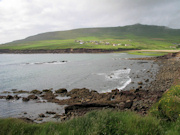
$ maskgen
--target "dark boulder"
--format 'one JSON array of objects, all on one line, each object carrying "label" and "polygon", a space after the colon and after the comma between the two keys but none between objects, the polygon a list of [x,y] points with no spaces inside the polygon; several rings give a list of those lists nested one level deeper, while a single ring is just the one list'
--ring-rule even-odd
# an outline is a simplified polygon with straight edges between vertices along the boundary
[{"label": "dark boulder", "polygon": [[96,108],[94,107],[99,108],[114,108],[117,106],[110,104],[105,104],[91,103],[86,103],[82,104],[76,104],[68,106],[65,107],[65,114],[66,114],[71,111],[74,110],[84,109],[91,108]]},{"label": "dark boulder", "polygon": [[7,97],[5,96],[0,96],[0,99],[5,99]]},{"label": "dark boulder", "polygon": [[67,96],[71,96],[72,97],[76,96],[77,97],[82,97],[80,96],[84,97],[87,96],[91,94],[90,90],[85,88],[81,88],[83,89],[74,89],[67,93]]},{"label": "dark boulder", "polygon": [[42,117],[41,118],[46,116],[42,113],[38,115],[40,116],[38,117]]},{"label": "dark boulder", "polygon": [[145,82],[149,82],[149,79],[146,79]]},{"label": "dark boulder", "polygon": [[41,94],[42,92],[38,90],[33,90],[29,93],[37,94]]},{"label": "dark boulder", "polygon": [[49,92],[52,93],[51,89],[44,89],[43,92],[45,93]]},{"label": "dark boulder", "polygon": [[49,115],[53,114],[56,114],[56,112],[48,111],[46,111],[46,114],[51,114]]},{"label": "dark boulder", "polygon": [[66,60],[62,60],[64,61],[60,61],[64,63],[64,62],[68,62]]},{"label": "dark boulder", "polygon": [[133,103],[133,101],[129,100],[127,100],[124,105],[124,108],[130,109],[132,107]]},{"label": "dark boulder", "polygon": [[29,101],[29,98],[24,97],[23,96],[22,101],[27,102]]},{"label": "dark boulder", "polygon": [[52,94],[54,93],[48,92],[43,95],[41,95],[41,97],[49,102],[53,102],[55,100],[56,96],[57,95]]},{"label": "dark boulder", "polygon": [[92,93],[99,93],[95,90],[91,90]]},{"label": "dark boulder", "polygon": [[117,93],[118,95],[119,91],[118,89],[115,89],[111,91],[112,93],[116,95]]},{"label": "dark boulder", "polygon": [[55,91],[55,93],[61,93],[59,94],[66,93],[67,93],[67,89],[63,88],[60,89]]},{"label": "dark boulder", "polygon": [[15,94],[14,99],[19,100],[20,98],[17,94],[16,96]]},{"label": "dark boulder", "polygon": [[125,103],[123,102],[121,102],[118,104],[118,108],[121,110],[125,109],[124,108]]},{"label": "dark boulder", "polygon": [[34,95],[30,95],[26,98],[34,100],[38,99],[38,97]]},{"label": "dark boulder", "polygon": [[13,96],[9,95],[6,97],[6,100],[13,100],[15,98]]},{"label": "dark boulder", "polygon": [[35,122],[31,119],[24,117],[20,117],[22,118],[18,118],[28,123],[33,123]]}]

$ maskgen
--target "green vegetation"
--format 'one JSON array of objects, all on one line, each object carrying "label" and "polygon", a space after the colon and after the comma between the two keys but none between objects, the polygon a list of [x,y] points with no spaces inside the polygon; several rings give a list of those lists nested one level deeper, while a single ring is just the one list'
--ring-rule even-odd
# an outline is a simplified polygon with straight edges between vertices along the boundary
[{"label": "green vegetation", "polygon": [[44,134],[54,135],[52,134],[72,135],[74,134],[81,135],[88,135],[93,134],[91,135],[110,134],[114,135],[123,134],[134,134],[134,133],[143,135],[146,134],[159,134],[163,133],[162,126],[161,127],[160,122],[158,119],[147,116],[148,117],[142,117],[136,114],[129,112],[117,112],[109,110],[105,110],[103,111],[94,111],[89,113],[83,117],[78,118],[62,123],[51,123],[51,122],[43,124],[28,124],[20,120],[14,119],[8,119],[0,120],[0,124],[1,128],[0,133],[1,135],[10,134],[15,134],[13,135],[19,134],[19,135],[23,134],[28,134],[30,135],[35,134],[39,135]]},{"label": "green vegetation", "polygon": [[[33,36],[27,38],[22,40],[16,41],[2,45],[0,45],[0,49],[12,49],[16,50],[33,49],[53,49],[51,50],[58,49],[76,48],[97,49],[116,49],[120,48],[125,49],[138,49],[161,50],[173,50],[180,49],[180,30],[172,29],[160,26],[152,26],[136,24],[136,25],[127,26],[123,27],[98,28],[92,28],[78,29],[66,31],[62,31],[45,33]],[[82,41],[82,43],[76,42],[74,41]]]},{"label": "green vegetation", "polygon": [[150,111],[152,115],[159,117],[157,118],[166,119],[172,121],[176,121],[180,116],[180,85],[175,85],[177,86],[172,86],[172,88],[167,91],[159,101],[160,102],[158,102],[152,107]]},{"label": "green vegetation", "polygon": [[138,51],[134,51],[132,52],[128,52],[128,54],[140,55],[151,56],[162,56],[167,54],[169,53],[163,52],[146,52]]},{"label": "green vegetation", "polygon": [[85,115],[85,116],[73,119],[66,122],[60,123],[50,122],[42,124],[35,124],[27,123],[21,120],[15,119],[1,119],[0,122],[1,129],[0,132],[1,135],[8,135],[6,134],[13,135],[34,135],[32,134],[39,135],[54,135],[58,134],[67,135],[101,135],[105,134],[114,135],[118,135],[125,134],[132,135],[136,134],[141,135],[146,135],[150,134],[155,135],[159,134],[160,135],[165,135],[163,134],[171,135],[169,134],[175,135],[179,133],[180,131],[180,118],[179,116],[175,122],[168,122],[161,119],[157,119],[157,118],[150,115],[148,116],[143,117],[137,114],[130,112],[121,112],[109,110],[104,110],[102,111],[93,111]]},{"label": "green vegetation", "polygon": [[180,131],[180,85],[178,84],[171,87],[156,104],[154,104],[150,110],[148,116],[141,116],[133,112],[123,111],[107,110],[97,111],[93,111],[89,113],[82,117],[76,118],[65,122],[59,123],[52,122],[42,123],[44,124],[27,123],[21,120],[12,118],[6,119],[0,119],[0,128],[1,126],[0,134],[3,135],[34,135],[55,135],[59,134],[66,135],[102,135],[106,134],[113,135],[118,135],[125,134],[132,135],[136,134],[141,135],[179,135]]}]

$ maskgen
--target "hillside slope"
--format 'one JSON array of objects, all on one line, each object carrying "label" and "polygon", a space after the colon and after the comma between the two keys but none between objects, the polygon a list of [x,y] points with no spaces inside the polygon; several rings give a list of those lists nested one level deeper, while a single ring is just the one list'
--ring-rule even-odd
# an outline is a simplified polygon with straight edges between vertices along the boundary
[{"label": "hillside slope", "polygon": [[22,40],[15,41],[0,46],[0,49],[17,49],[15,50],[22,49],[58,49],[77,48],[100,49],[116,49],[121,48],[144,49],[175,49],[179,48],[180,42],[180,29],[173,29],[162,26],[144,25],[138,24],[134,24],[136,25],[131,25],[122,27],[118,27],[96,28],[84,28],[65,31],[61,31],[44,33],[28,37]]}]

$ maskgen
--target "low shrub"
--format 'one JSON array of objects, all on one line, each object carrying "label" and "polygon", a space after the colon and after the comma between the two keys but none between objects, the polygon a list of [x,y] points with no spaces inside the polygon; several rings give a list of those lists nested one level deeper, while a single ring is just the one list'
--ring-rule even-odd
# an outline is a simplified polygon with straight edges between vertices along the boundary
[{"label": "low shrub", "polygon": [[168,120],[172,121],[176,121],[180,116],[180,85],[175,85],[177,86],[172,86],[168,91],[164,93],[161,99],[150,109],[150,113],[154,116],[158,117],[159,118]]}]

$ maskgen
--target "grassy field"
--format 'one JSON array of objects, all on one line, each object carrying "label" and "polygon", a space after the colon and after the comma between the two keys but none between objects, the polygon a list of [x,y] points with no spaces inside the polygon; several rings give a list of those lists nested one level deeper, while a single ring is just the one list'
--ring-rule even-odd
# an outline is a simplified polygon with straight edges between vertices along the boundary
[{"label": "grassy field", "polygon": [[154,52],[140,51],[131,51],[127,53],[129,54],[138,55],[151,56],[162,56],[168,54],[167,52]]},{"label": "grassy field", "polygon": [[[173,46],[172,43],[173,42],[165,41],[159,41],[152,39],[143,39],[139,40],[135,39],[100,39],[94,38],[93,41],[101,42],[105,42],[97,44],[93,43],[89,43],[88,36],[87,39],[85,38],[72,39],[64,40],[52,40],[34,41],[29,41],[25,43],[17,43],[2,45],[0,45],[0,49],[6,49],[23,50],[30,49],[28,50],[35,49],[49,49],[53,50],[58,49],[77,48],[96,49],[116,49],[120,48],[125,49],[138,49],[157,50],[177,50],[177,48],[170,48]],[[81,40],[86,43],[81,44],[74,41],[77,40]],[[109,46],[104,43],[109,41]],[[112,45],[115,44],[114,46]]]},{"label": "grassy field", "polygon": [[131,50],[129,51],[125,51],[129,54],[137,55],[152,56],[161,56],[165,55],[169,53],[172,53],[179,52],[180,50]]},{"label": "grassy field", "polygon": [[148,115],[144,116],[140,116],[140,115],[133,112],[123,111],[104,110],[100,111],[93,111],[89,113],[82,117],[77,118],[61,123],[49,122],[41,124],[35,124],[27,123],[21,120],[12,118],[6,119],[0,119],[0,128],[1,126],[0,134],[3,135],[62,135],[125,135],[123,134],[130,135],[135,135],[133,134],[142,135],[179,135],[180,131],[180,85],[176,85],[171,87],[156,104],[154,104],[150,110]]}]

